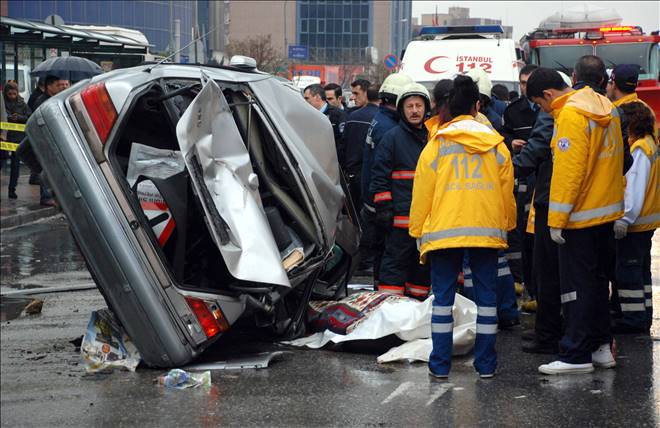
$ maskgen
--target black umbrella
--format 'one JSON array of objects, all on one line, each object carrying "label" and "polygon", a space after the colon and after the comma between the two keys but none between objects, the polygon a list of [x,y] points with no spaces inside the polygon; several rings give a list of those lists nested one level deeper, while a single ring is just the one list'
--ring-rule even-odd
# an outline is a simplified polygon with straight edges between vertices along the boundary
[{"label": "black umbrella", "polygon": [[53,57],[48,59],[36,66],[30,74],[42,78],[52,75],[60,78],[72,81],[76,81],[89,78],[96,75],[103,73],[103,69],[97,64],[85,58],[73,56],[65,57]]}]

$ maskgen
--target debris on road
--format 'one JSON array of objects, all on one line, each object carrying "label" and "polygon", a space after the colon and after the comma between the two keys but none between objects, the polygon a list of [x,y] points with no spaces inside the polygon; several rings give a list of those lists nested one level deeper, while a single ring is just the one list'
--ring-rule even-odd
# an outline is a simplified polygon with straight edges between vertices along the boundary
[{"label": "debris on road", "polygon": [[[306,337],[282,343],[289,345],[318,349],[331,342],[336,344],[350,341],[379,339],[393,334],[407,342],[378,357],[378,363],[406,360],[415,361],[427,361],[432,347],[431,340],[431,326],[432,296],[422,302],[406,297],[380,292],[364,292],[354,294],[339,301],[316,301],[310,303],[309,318],[309,325],[316,333]],[[472,349],[476,335],[476,304],[457,294],[453,311],[454,323],[454,355],[465,355]]]},{"label": "debris on road", "polygon": [[167,388],[181,389],[194,388],[201,386],[211,386],[211,371],[206,371],[199,373],[192,373],[179,369],[172,369],[167,373],[158,377],[156,381],[161,385]]},{"label": "debris on road", "polygon": [[139,352],[109,309],[103,309],[92,312],[85,336],[83,338],[81,346],[81,355],[88,373],[93,373],[105,371],[113,371],[115,368],[134,371],[141,360]]},{"label": "debris on road", "polygon": [[25,308],[24,311],[26,315],[33,315],[40,314],[42,310],[44,301],[41,299],[36,299],[36,298],[31,300]]},{"label": "debris on road", "polygon": [[252,369],[258,369],[267,368],[272,360],[289,352],[279,351],[274,352],[266,352],[248,356],[241,357],[225,361],[202,363],[186,366],[185,369],[190,370],[229,370]]}]

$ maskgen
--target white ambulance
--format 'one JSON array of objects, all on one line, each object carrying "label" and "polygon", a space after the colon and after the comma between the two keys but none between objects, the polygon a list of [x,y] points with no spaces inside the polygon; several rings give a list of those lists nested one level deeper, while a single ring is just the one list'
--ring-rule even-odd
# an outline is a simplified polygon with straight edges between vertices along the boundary
[{"label": "white ambulance", "polygon": [[504,84],[510,90],[519,91],[518,77],[520,68],[525,65],[519,57],[519,53],[513,40],[503,38],[503,28],[498,25],[478,26],[423,27],[418,37],[409,43],[403,55],[400,71],[430,89],[441,79],[452,79],[457,75],[475,68],[481,68],[487,72],[493,84]]}]

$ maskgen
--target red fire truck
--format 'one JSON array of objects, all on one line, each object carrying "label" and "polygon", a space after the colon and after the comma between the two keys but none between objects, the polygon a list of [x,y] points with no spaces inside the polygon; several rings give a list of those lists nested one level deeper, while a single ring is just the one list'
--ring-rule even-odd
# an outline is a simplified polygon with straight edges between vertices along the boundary
[{"label": "red fire truck", "polygon": [[526,62],[562,71],[570,75],[577,59],[584,55],[596,55],[603,59],[607,68],[612,68],[618,64],[638,64],[640,68],[639,84],[637,90],[638,96],[651,106],[660,121],[660,55],[659,48],[660,36],[657,31],[649,35],[645,35],[639,26],[610,26],[597,28],[561,28],[549,30],[539,29],[524,36],[520,42]]}]

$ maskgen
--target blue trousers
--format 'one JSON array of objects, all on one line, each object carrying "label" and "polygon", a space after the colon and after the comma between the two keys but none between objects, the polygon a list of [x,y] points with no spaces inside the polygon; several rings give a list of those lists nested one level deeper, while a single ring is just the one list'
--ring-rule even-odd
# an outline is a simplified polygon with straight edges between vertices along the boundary
[{"label": "blue trousers", "polygon": [[[497,265],[497,279],[496,283],[497,305],[497,311],[498,319],[507,321],[516,320],[520,317],[515,293],[514,278],[509,267],[509,262],[505,256],[505,252],[500,250]],[[464,289],[463,294],[468,298],[475,301],[474,293],[473,276],[469,264],[469,257],[466,253],[463,263],[464,279]]]},{"label": "blue trousers", "polygon": [[429,360],[429,368],[434,374],[445,375],[450,372],[453,341],[453,322],[452,309],[454,302],[458,276],[462,269],[464,252],[468,253],[474,288],[475,300],[478,308],[475,346],[474,351],[474,367],[481,374],[489,374],[495,371],[497,364],[495,348],[497,327],[496,288],[498,254],[496,249],[482,248],[467,248],[465,249],[450,249],[434,251],[428,254],[431,266],[431,278],[434,297],[432,313],[432,337],[433,347]]}]

